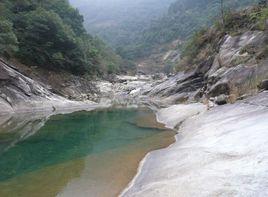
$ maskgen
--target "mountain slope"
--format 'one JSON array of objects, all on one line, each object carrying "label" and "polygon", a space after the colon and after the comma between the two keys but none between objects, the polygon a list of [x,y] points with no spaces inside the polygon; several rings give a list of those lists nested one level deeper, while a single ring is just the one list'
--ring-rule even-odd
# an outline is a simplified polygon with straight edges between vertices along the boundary
[{"label": "mountain slope", "polygon": [[141,0],[130,1],[124,0],[70,0],[71,4],[78,8],[85,18],[85,26],[89,32],[99,36],[108,43],[115,48],[122,47],[129,43],[134,42],[139,36],[145,28],[149,26],[151,20],[156,19],[163,15],[167,11],[168,7],[173,0],[145,0],[147,1]]},{"label": "mountain slope", "polygon": [[[212,22],[220,13],[221,6],[219,0],[179,0],[171,4],[167,15],[162,18],[154,23],[145,35],[146,39],[152,41],[156,43],[164,43],[178,38],[183,39],[187,38],[193,34],[193,33],[201,28],[212,24]],[[256,0],[245,0],[241,1],[235,0],[225,0],[224,3],[225,10],[242,8],[257,2]]]},{"label": "mountain slope", "polygon": [[119,66],[121,60],[109,49],[100,41],[87,34],[83,26],[83,18],[76,9],[72,8],[67,0],[44,0],[38,1],[26,0],[22,1],[16,0],[12,1],[4,0],[0,2],[0,46],[1,50],[0,55],[9,58],[15,58],[28,65],[42,67],[51,70],[65,70],[75,74],[99,74],[104,72],[109,65]]},{"label": "mountain slope", "polygon": [[[149,28],[146,28],[141,35],[141,37],[134,42],[121,49],[120,53],[123,57],[133,59],[137,59],[146,57],[154,52],[155,49],[158,52],[157,48],[161,47],[161,45],[166,44],[178,39],[183,41],[188,39],[195,32],[199,30],[203,27],[210,26],[215,19],[220,15],[220,0],[177,0],[171,4],[169,8],[168,13],[161,18],[157,20],[153,21]],[[257,0],[245,0],[241,1],[237,0],[224,0],[224,8],[226,12],[230,9],[239,9],[253,4],[257,2]]]}]

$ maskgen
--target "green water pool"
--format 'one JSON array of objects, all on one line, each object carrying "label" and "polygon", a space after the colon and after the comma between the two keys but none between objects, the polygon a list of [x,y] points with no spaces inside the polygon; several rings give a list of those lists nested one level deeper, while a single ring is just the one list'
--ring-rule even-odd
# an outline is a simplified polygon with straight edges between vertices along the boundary
[{"label": "green water pool", "polygon": [[[138,166],[139,161],[143,158],[146,153],[152,150],[164,147],[171,143],[174,133],[165,129],[154,127],[151,120],[155,116],[147,109],[108,109],[88,112],[77,112],[66,115],[56,115],[46,119],[38,118],[28,122],[24,120],[22,124],[15,129],[11,126],[2,126],[0,134],[0,196],[59,196],[116,196],[126,185],[134,175]],[[143,124],[139,124],[142,120]]]}]

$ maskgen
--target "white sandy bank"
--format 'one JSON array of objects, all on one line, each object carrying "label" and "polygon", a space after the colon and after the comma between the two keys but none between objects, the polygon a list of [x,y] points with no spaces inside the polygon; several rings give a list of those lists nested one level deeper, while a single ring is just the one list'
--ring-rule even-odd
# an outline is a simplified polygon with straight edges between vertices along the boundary
[{"label": "white sandy bank", "polygon": [[[209,111],[187,119],[181,126],[177,138],[177,142],[173,145],[166,149],[155,151],[148,155],[143,164],[141,171],[137,176],[130,186],[121,196],[163,197],[211,196],[268,196],[268,108],[264,106],[249,102],[217,107]],[[188,115],[188,111],[185,106],[181,106],[184,110],[174,110],[180,108],[178,105],[173,107],[159,111],[158,118],[169,126],[175,126],[176,122],[185,119],[185,111]],[[260,96],[268,98],[267,93]]]}]

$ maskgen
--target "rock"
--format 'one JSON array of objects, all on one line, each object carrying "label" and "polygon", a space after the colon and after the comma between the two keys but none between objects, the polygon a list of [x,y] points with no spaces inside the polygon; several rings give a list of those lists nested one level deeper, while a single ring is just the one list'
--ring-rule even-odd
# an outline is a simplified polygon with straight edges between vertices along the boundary
[{"label": "rock", "polygon": [[217,96],[214,101],[217,105],[224,105],[228,103],[228,96],[223,94],[218,96]]},{"label": "rock", "polygon": [[206,106],[202,104],[198,103],[196,103],[194,104],[186,105],[182,104],[178,105],[174,105],[167,108],[161,109],[157,112],[157,119],[160,123],[164,123],[167,128],[174,128],[188,118],[192,116],[196,115],[205,111],[206,110]]},{"label": "rock", "polygon": [[176,110],[177,106],[174,106],[162,112],[160,121],[171,127],[175,126],[184,120],[178,131],[177,140],[173,145],[167,148],[151,152],[143,161],[138,174],[121,195],[123,197],[137,197],[144,196],[148,197],[169,196],[183,196],[187,197],[194,196],[202,197],[213,196],[267,196],[268,192],[267,182],[268,176],[267,166],[268,160],[267,154],[268,146],[268,126],[267,122],[268,116],[268,109],[259,102],[265,98],[267,104],[268,93],[251,98],[258,102],[247,104],[248,100],[238,104],[221,106],[195,116],[185,117],[185,113],[189,113],[186,107]]},{"label": "rock", "polygon": [[262,90],[268,90],[268,79],[262,81],[261,82],[258,86],[259,89]]},{"label": "rock", "polygon": [[214,58],[212,57],[208,57],[206,60],[199,64],[195,71],[196,74],[201,75],[205,75],[211,68],[213,64]]},{"label": "rock", "polygon": [[24,80],[20,77],[19,76],[17,81],[16,79],[16,86],[22,90],[27,96],[30,96],[31,94],[31,89],[29,85],[28,85],[26,80]]},{"label": "rock", "polygon": [[212,97],[215,97],[223,94],[225,95],[229,95],[230,93],[230,87],[228,81],[223,81],[225,82],[219,82],[212,86],[210,89],[208,94]]},{"label": "rock", "polygon": [[154,80],[161,80],[165,78],[167,76],[165,74],[161,73],[157,73],[153,75],[152,78]]},{"label": "rock", "polygon": [[237,65],[243,62],[238,61],[240,60],[244,61],[245,58],[248,58],[244,55],[249,56],[245,53],[240,52],[245,48],[245,47],[250,46],[257,49],[262,48],[265,46],[265,33],[261,31],[248,31],[238,36],[233,36],[227,35],[224,42],[221,47],[220,50],[219,54],[219,58],[221,66],[228,67],[236,66]]},{"label": "rock", "polygon": [[[217,97],[224,98],[222,95],[232,95],[232,102],[242,95],[247,94],[253,94],[256,90],[260,80],[267,78],[268,74],[267,60],[263,59],[257,62],[255,57],[250,52],[246,52],[246,49],[253,49],[254,53],[257,52],[265,47],[265,33],[261,31],[248,31],[240,35],[236,36],[227,35],[221,43],[219,53],[214,56],[208,57],[198,65],[193,72],[183,73],[171,77],[159,84],[153,85],[152,88],[145,92],[147,96],[154,97],[158,97],[165,100],[177,100],[176,98],[181,98],[181,95],[188,94],[182,98],[192,98],[201,99],[204,93],[199,91],[201,89],[205,89],[211,97]],[[222,98],[218,103],[226,103]],[[181,101],[185,102],[185,99],[177,99]],[[168,99],[168,97],[172,98],[174,99]]]},{"label": "rock", "polygon": [[208,77],[208,78],[212,76],[218,69],[220,69],[221,66],[219,61],[219,57],[217,54],[215,57],[212,65],[208,72],[206,73],[206,77]]},{"label": "rock", "polygon": [[52,112],[54,109],[59,110],[72,110],[73,108],[80,109],[92,108],[95,103],[88,101],[87,103],[81,102],[71,101],[65,98],[58,95],[54,94],[47,89],[39,83],[22,74],[7,64],[0,60],[0,84],[0,114],[15,113],[23,112],[40,111],[47,111]]},{"label": "rock", "polygon": [[2,67],[0,65],[0,80],[6,80],[10,79],[10,76],[7,70],[6,70]]},{"label": "rock", "polygon": [[138,80],[138,76],[132,76],[122,75],[118,75],[115,77],[119,80],[130,81],[134,81]]},{"label": "rock", "polygon": [[133,96],[137,96],[141,91],[141,88],[137,88],[137,89],[132,90],[129,94]]}]

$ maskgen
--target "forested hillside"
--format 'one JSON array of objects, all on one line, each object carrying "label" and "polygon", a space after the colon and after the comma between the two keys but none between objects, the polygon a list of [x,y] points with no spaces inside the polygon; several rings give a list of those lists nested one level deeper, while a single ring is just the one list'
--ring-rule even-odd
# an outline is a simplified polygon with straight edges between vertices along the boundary
[{"label": "forested hillside", "polygon": [[[211,25],[213,20],[220,14],[220,0],[169,0],[165,1],[159,0],[139,0],[135,1],[119,0],[70,0],[73,5],[79,8],[85,18],[85,22],[78,10],[70,6],[69,0],[2,0],[0,4],[0,52],[2,57],[16,59],[25,64],[31,66],[36,66],[51,70],[64,70],[76,74],[85,74],[98,75],[125,70],[126,66],[132,66],[128,62],[124,62],[115,52],[99,39],[88,34],[86,29],[94,34],[99,36],[111,45],[117,53],[127,60],[137,60],[147,58],[158,49],[157,53],[165,54],[167,47],[170,51],[169,43],[173,43],[172,50],[177,50],[172,41],[179,40],[178,44],[182,43],[203,27]],[[230,9],[238,9],[253,4],[259,0],[224,0],[224,9],[226,12]],[[162,64],[162,57],[157,58],[153,57]]]},{"label": "forested hillside", "polygon": [[162,16],[167,11],[169,6],[171,2],[174,2],[174,0],[139,0],[132,1],[126,0],[70,0],[71,4],[78,8],[85,18],[85,27],[89,32],[99,36],[105,41],[115,48],[123,47],[131,43],[135,42],[140,35],[144,29],[148,28],[152,20],[155,20]]},{"label": "forested hillside", "polygon": [[[178,0],[171,4],[168,11],[166,15],[161,18],[157,20],[154,20],[150,27],[143,31],[143,32],[139,38],[129,45],[125,47],[120,49],[119,52],[123,57],[133,59],[141,58],[147,56],[151,54],[153,49],[158,46],[178,39],[183,41],[188,39],[195,32],[199,30],[203,27],[210,26],[217,16],[219,16],[221,12],[221,0]],[[259,1],[256,0],[224,0],[224,9],[226,13],[230,9],[232,10],[246,7],[255,3]]]},{"label": "forested hillside", "polygon": [[0,5],[0,56],[7,58],[14,58],[27,65],[40,67],[53,70],[62,70],[77,74],[101,74],[105,72],[112,72],[118,70],[121,62],[120,58],[100,40],[89,35],[83,26],[83,17],[79,14],[78,10],[71,7],[68,0],[1,0]]}]

